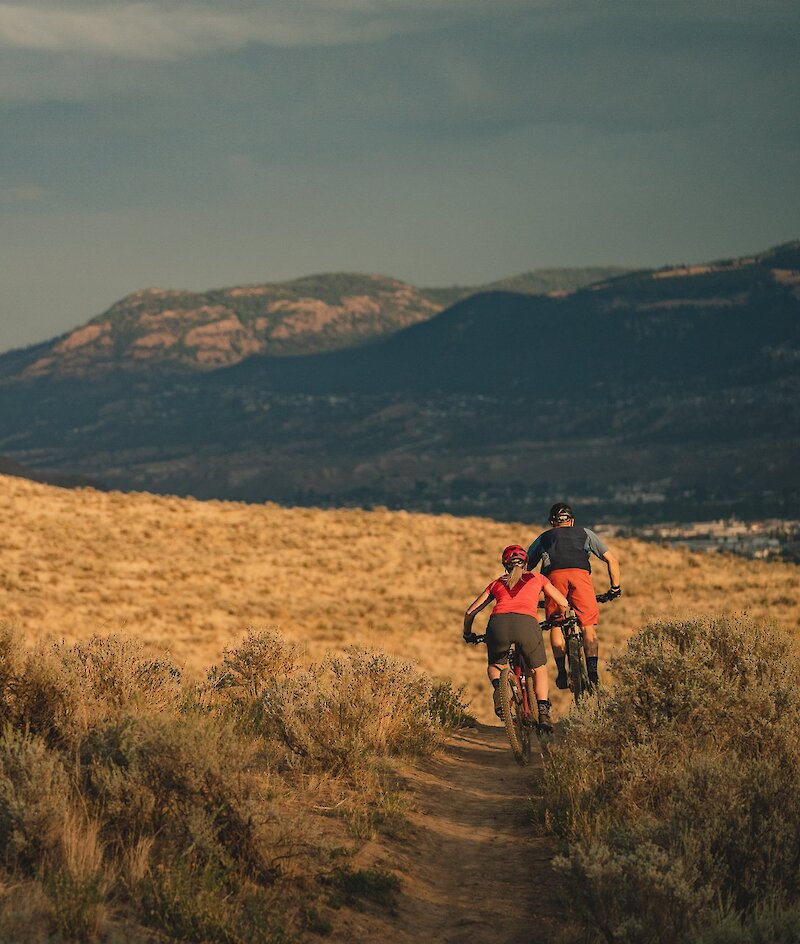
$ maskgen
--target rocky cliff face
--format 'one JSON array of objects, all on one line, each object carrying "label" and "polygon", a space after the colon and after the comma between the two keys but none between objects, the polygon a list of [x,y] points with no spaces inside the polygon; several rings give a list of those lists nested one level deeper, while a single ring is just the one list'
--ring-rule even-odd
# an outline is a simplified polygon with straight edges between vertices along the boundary
[{"label": "rocky cliff face", "polygon": [[22,372],[28,378],[56,375],[86,376],[116,368],[139,370],[149,368],[191,370],[207,370],[231,365],[255,354],[286,355],[317,353],[360,344],[430,318],[440,310],[440,306],[426,297],[424,293],[400,281],[376,276],[331,275],[314,277],[281,284],[238,287],[201,294],[153,289],[132,294],[92,321],[43,347]]}]

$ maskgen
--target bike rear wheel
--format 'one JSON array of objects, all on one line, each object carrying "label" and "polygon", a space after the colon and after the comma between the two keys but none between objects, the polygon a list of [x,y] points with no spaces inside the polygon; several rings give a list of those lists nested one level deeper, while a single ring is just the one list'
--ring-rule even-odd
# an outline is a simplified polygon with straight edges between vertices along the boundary
[{"label": "bike rear wheel", "polygon": [[524,766],[529,762],[531,753],[530,738],[530,729],[524,717],[524,707],[515,674],[506,666],[501,671],[499,688],[501,693],[501,707],[502,717],[513,755],[518,764]]},{"label": "bike rear wheel", "polygon": [[570,686],[576,704],[586,691],[586,674],[583,665],[583,655],[582,648],[578,639],[573,637],[568,640],[567,654],[569,665],[569,672]]}]

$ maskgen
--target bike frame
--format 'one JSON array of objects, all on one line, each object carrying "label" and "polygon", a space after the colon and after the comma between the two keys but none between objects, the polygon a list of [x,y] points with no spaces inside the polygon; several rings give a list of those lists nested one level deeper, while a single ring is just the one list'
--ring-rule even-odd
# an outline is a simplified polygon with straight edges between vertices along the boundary
[{"label": "bike frame", "polygon": [[[511,714],[508,719],[503,717],[514,758],[522,767],[530,761],[530,741],[532,731],[539,735],[538,722],[534,720],[533,708],[528,690],[528,679],[533,684],[533,675],[523,653],[516,645],[512,643],[503,659],[496,664],[501,671],[501,687],[505,676],[510,684]],[[485,643],[485,635],[475,636],[474,644]],[[504,667],[507,661],[508,668]]]},{"label": "bike frame", "polygon": [[526,683],[527,678],[533,678],[524,655],[514,644],[507,653],[507,659],[517,681],[518,694],[521,701],[523,719],[529,724],[533,724],[533,715]]}]

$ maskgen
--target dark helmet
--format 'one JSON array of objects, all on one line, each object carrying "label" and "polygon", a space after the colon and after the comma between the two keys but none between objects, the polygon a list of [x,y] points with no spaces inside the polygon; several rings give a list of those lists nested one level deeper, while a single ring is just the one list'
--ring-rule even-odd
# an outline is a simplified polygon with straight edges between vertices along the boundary
[{"label": "dark helmet", "polygon": [[526,550],[521,545],[508,545],[502,552],[502,563],[504,567],[508,566],[512,560],[517,559],[521,560],[522,563],[527,563],[528,557]]},{"label": "dark helmet", "polygon": [[574,514],[570,505],[562,502],[556,502],[551,508],[549,514],[549,522],[554,526],[562,522],[570,520],[574,520]]}]

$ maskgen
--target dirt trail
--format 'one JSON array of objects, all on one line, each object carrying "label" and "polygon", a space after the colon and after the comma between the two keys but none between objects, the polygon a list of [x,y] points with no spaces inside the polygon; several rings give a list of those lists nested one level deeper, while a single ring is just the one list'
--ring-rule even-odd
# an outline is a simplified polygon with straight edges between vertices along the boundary
[{"label": "dirt trail", "polygon": [[372,864],[393,870],[403,881],[394,915],[365,915],[335,936],[335,940],[357,942],[424,942],[431,944],[508,944],[534,939],[540,944],[558,940],[561,926],[556,905],[550,899],[555,877],[550,863],[555,850],[550,840],[536,837],[530,826],[527,798],[537,792],[536,778],[542,758],[536,753],[527,769],[515,765],[502,727],[481,725],[455,734],[441,752],[408,775],[408,787],[416,810],[410,817],[415,828],[411,840],[387,846],[377,843],[365,852]]}]

